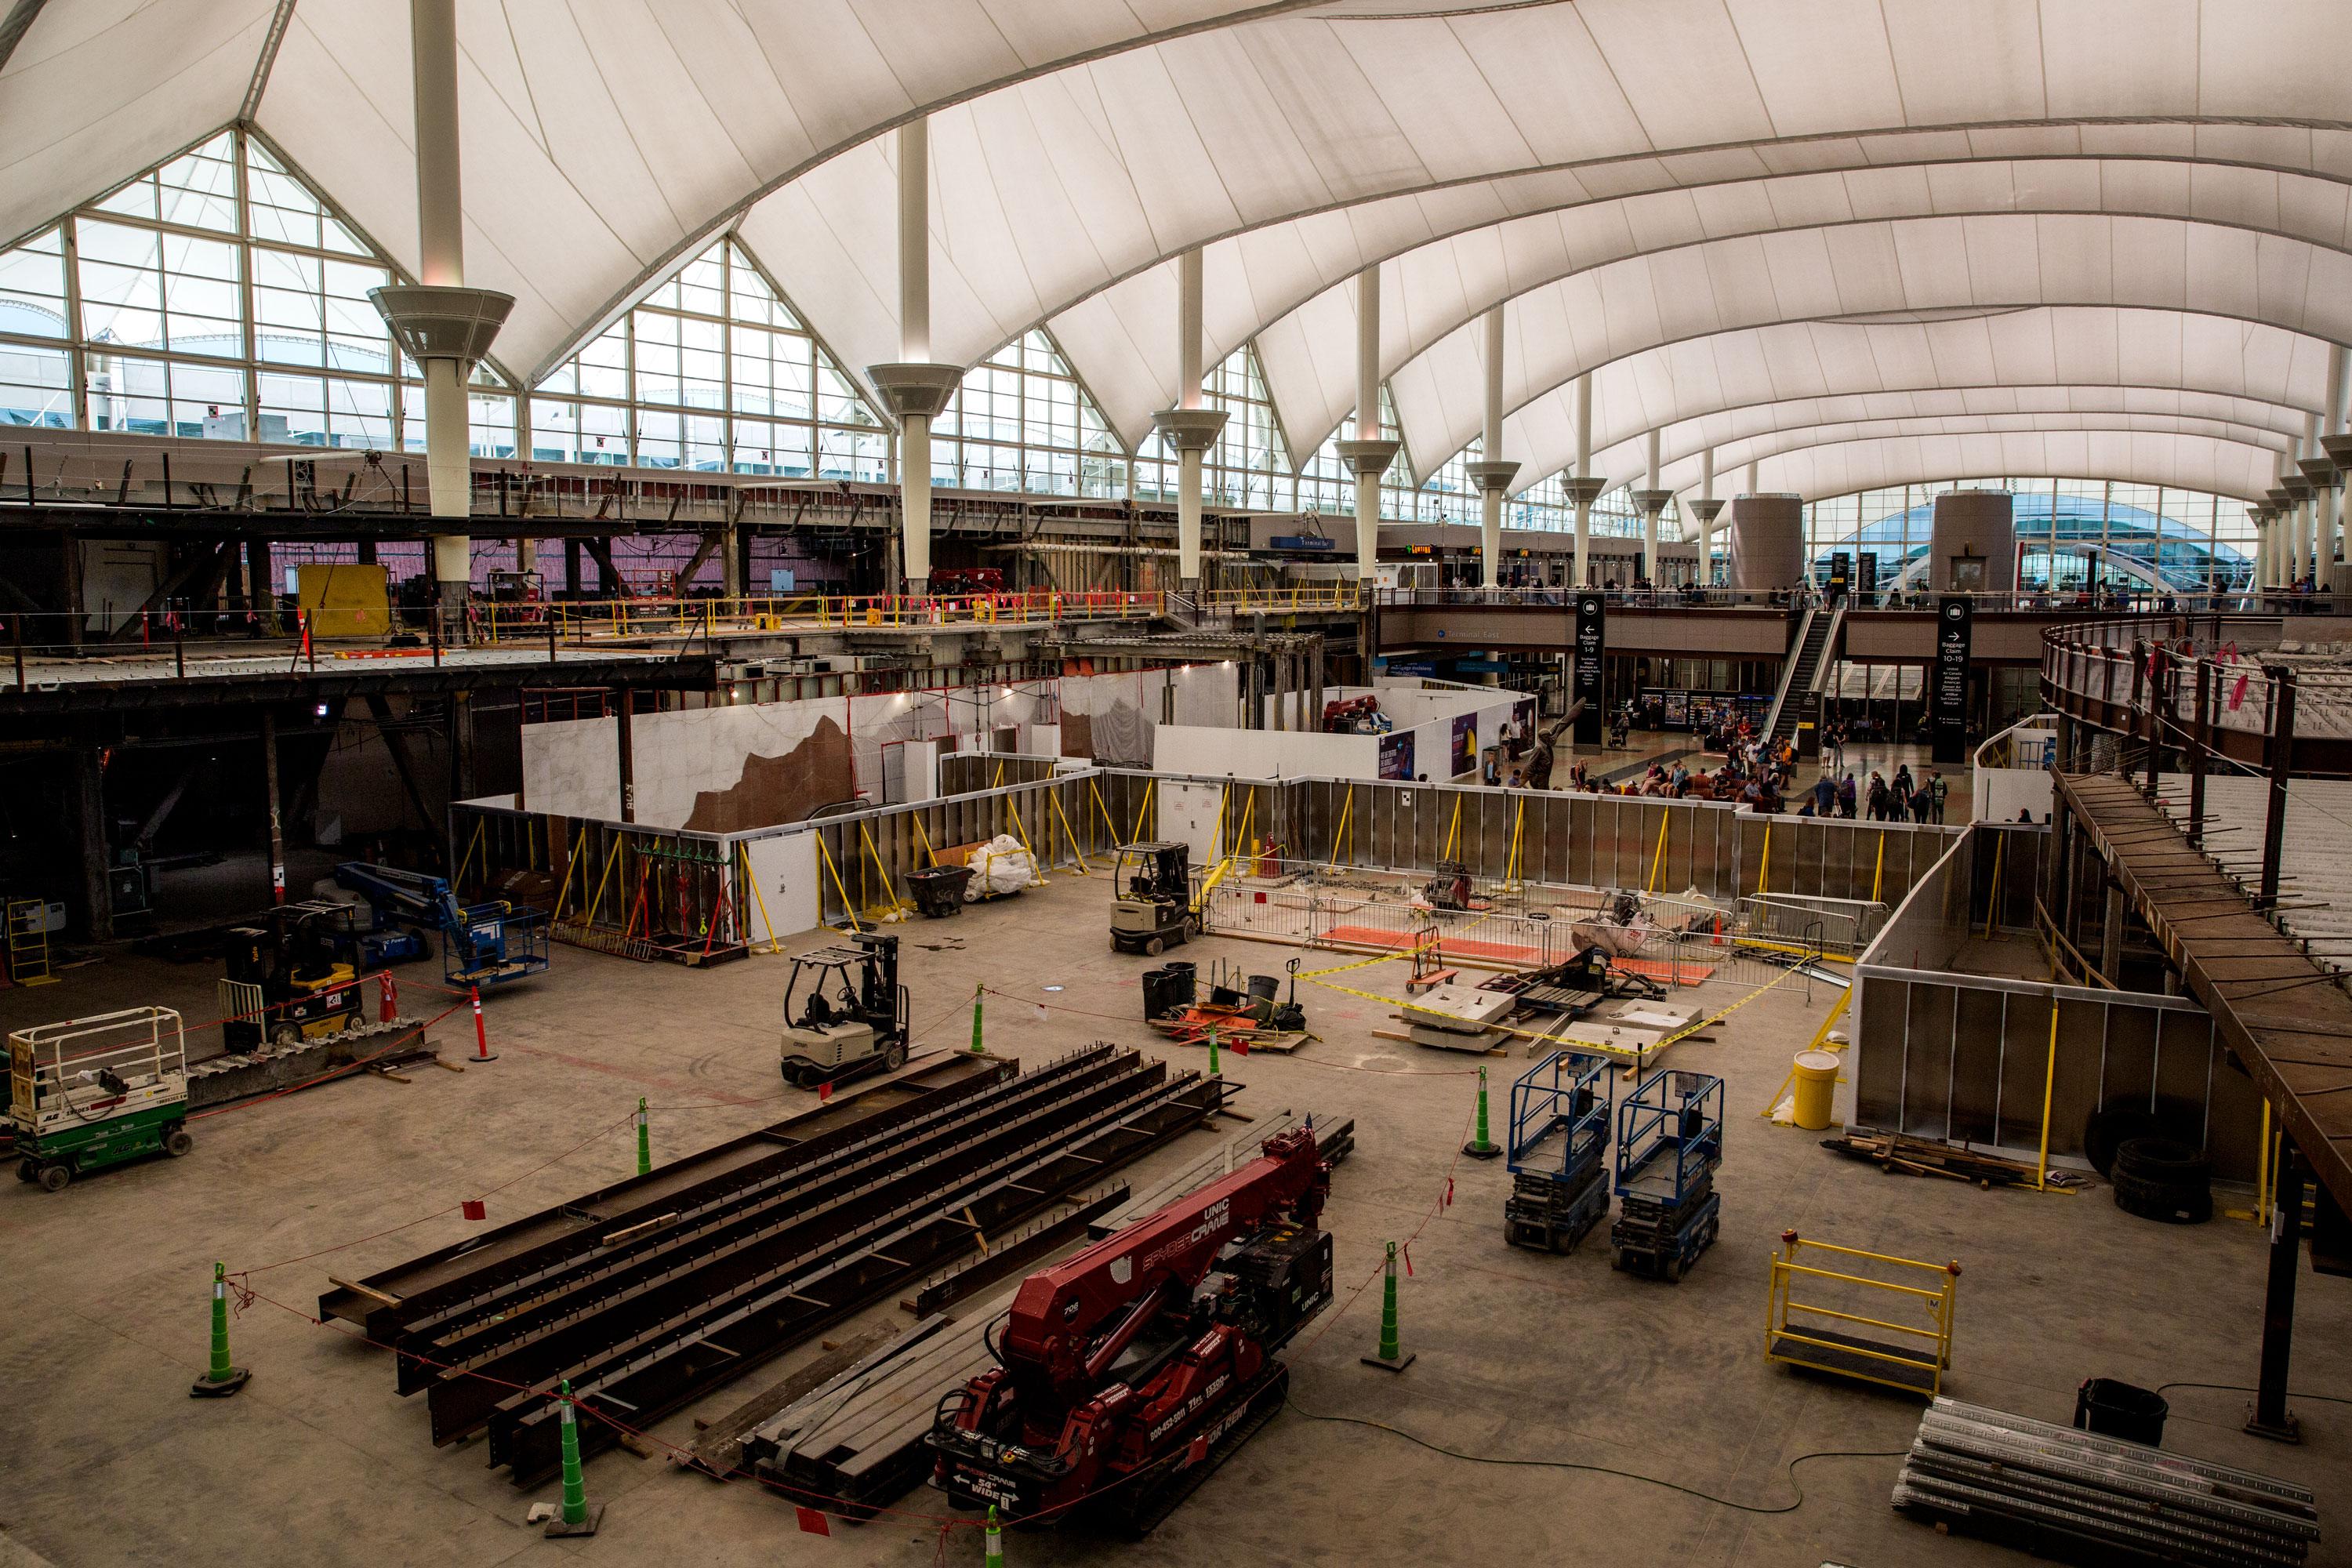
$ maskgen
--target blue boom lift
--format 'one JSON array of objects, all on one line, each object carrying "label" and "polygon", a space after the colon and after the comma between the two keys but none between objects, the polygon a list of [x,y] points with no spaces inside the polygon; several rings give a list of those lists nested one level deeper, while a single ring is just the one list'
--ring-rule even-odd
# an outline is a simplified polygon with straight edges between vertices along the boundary
[{"label": "blue boom lift", "polygon": [[1507,1155],[1515,1184],[1505,1207],[1506,1238],[1510,1245],[1559,1253],[1570,1251],[1609,1208],[1610,1188],[1605,1171],[1612,1113],[1611,1059],[1596,1053],[1559,1049],[1540,1059],[1514,1083],[1510,1098]]},{"label": "blue boom lift", "polygon": [[1720,1201],[1713,1187],[1713,1173],[1722,1162],[1724,1082],[1719,1077],[1669,1069],[1654,1075],[1619,1105],[1614,1186],[1622,1203],[1622,1215],[1611,1231],[1612,1267],[1675,1283],[1717,1236]]},{"label": "blue boom lift", "polygon": [[[502,900],[461,906],[449,881],[422,873],[359,862],[339,864],[334,875],[338,885],[362,897],[373,910],[376,931],[438,932],[442,938],[445,980],[454,985],[491,986],[549,969],[548,914],[536,909],[517,909]],[[422,942],[403,956],[422,956]]]}]

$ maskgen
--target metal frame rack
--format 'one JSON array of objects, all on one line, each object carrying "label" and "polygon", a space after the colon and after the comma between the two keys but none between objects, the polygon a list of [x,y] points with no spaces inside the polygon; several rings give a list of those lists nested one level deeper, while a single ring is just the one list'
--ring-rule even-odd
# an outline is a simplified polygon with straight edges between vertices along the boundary
[{"label": "metal frame rack", "polygon": [[1613,1267],[1675,1283],[1717,1234],[1719,1199],[1713,1188],[1713,1174],[1722,1160],[1725,1084],[1720,1077],[1668,1069],[1651,1076],[1618,1106],[1614,1185],[1623,1208],[1611,1232]]},{"label": "metal frame rack", "polygon": [[1612,1088],[1614,1063],[1604,1055],[1558,1049],[1533,1065],[1511,1087],[1507,1152],[1514,1186],[1505,1206],[1505,1237],[1510,1245],[1559,1253],[1570,1251],[1608,1210],[1611,1189],[1603,1170],[1614,1100]]}]

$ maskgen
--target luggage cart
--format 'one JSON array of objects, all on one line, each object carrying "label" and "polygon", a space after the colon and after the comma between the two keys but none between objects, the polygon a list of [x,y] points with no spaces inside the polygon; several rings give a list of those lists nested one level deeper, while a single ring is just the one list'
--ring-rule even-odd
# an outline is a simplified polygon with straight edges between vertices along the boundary
[{"label": "luggage cart", "polygon": [[1559,1049],[1540,1059],[1514,1083],[1510,1097],[1507,1152],[1514,1190],[1505,1205],[1506,1238],[1510,1245],[1560,1253],[1571,1250],[1608,1210],[1610,1191],[1605,1170],[1612,1111],[1611,1059],[1592,1053]]},{"label": "luggage cart", "polygon": [[1680,1070],[1655,1073],[1618,1106],[1614,1188],[1622,1202],[1622,1214],[1611,1232],[1612,1267],[1675,1283],[1717,1235],[1719,1199],[1711,1184],[1722,1159],[1724,1081],[1718,1077]]}]

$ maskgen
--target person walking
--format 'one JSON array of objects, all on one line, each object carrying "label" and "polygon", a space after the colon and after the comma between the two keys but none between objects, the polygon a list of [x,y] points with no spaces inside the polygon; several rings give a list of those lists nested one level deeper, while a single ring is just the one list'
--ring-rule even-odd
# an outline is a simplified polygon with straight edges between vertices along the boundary
[{"label": "person walking", "polygon": [[1898,764],[1891,782],[1891,787],[1899,800],[1907,801],[1914,790],[1914,781],[1908,766],[1906,763]]},{"label": "person walking", "polygon": [[1929,771],[1927,787],[1931,815],[1929,820],[1937,825],[1944,824],[1948,783],[1937,769]]},{"label": "person walking", "polygon": [[1850,820],[1855,818],[1857,792],[1854,779],[1851,771],[1845,771],[1837,784],[1838,814],[1841,818]]},{"label": "person walking", "polygon": [[1911,800],[1912,820],[1924,824],[1929,821],[1933,805],[1930,789],[1927,782],[1922,779]]},{"label": "person walking", "polygon": [[1880,773],[1874,771],[1871,774],[1866,799],[1866,807],[1869,820],[1885,821],[1887,816],[1889,795],[1887,784]]},{"label": "person walking", "polygon": [[1829,817],[1834,814],[1837,794],[1837,786],[1831,773],[1825,771],[1818,778],[1812,791],[1815,816]]}]

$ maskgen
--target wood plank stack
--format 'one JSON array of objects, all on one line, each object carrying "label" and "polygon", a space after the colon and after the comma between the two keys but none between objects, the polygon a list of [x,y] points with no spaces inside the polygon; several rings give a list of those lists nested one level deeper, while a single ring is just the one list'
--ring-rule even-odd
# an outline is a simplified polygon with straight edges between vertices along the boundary
[{"label": "wood plank stack", "polygon": [[1985,1188],[2002,1185],[2035,1185],[2037,1173],[2033,1165],[1950,1144],[1890,1132],[1856,1132],[1822,1141],[1822,1147],[1852,1158],[1877,1164],[1883,1169],[1917,1175],[1934,1175],[1974,1184]]}]

